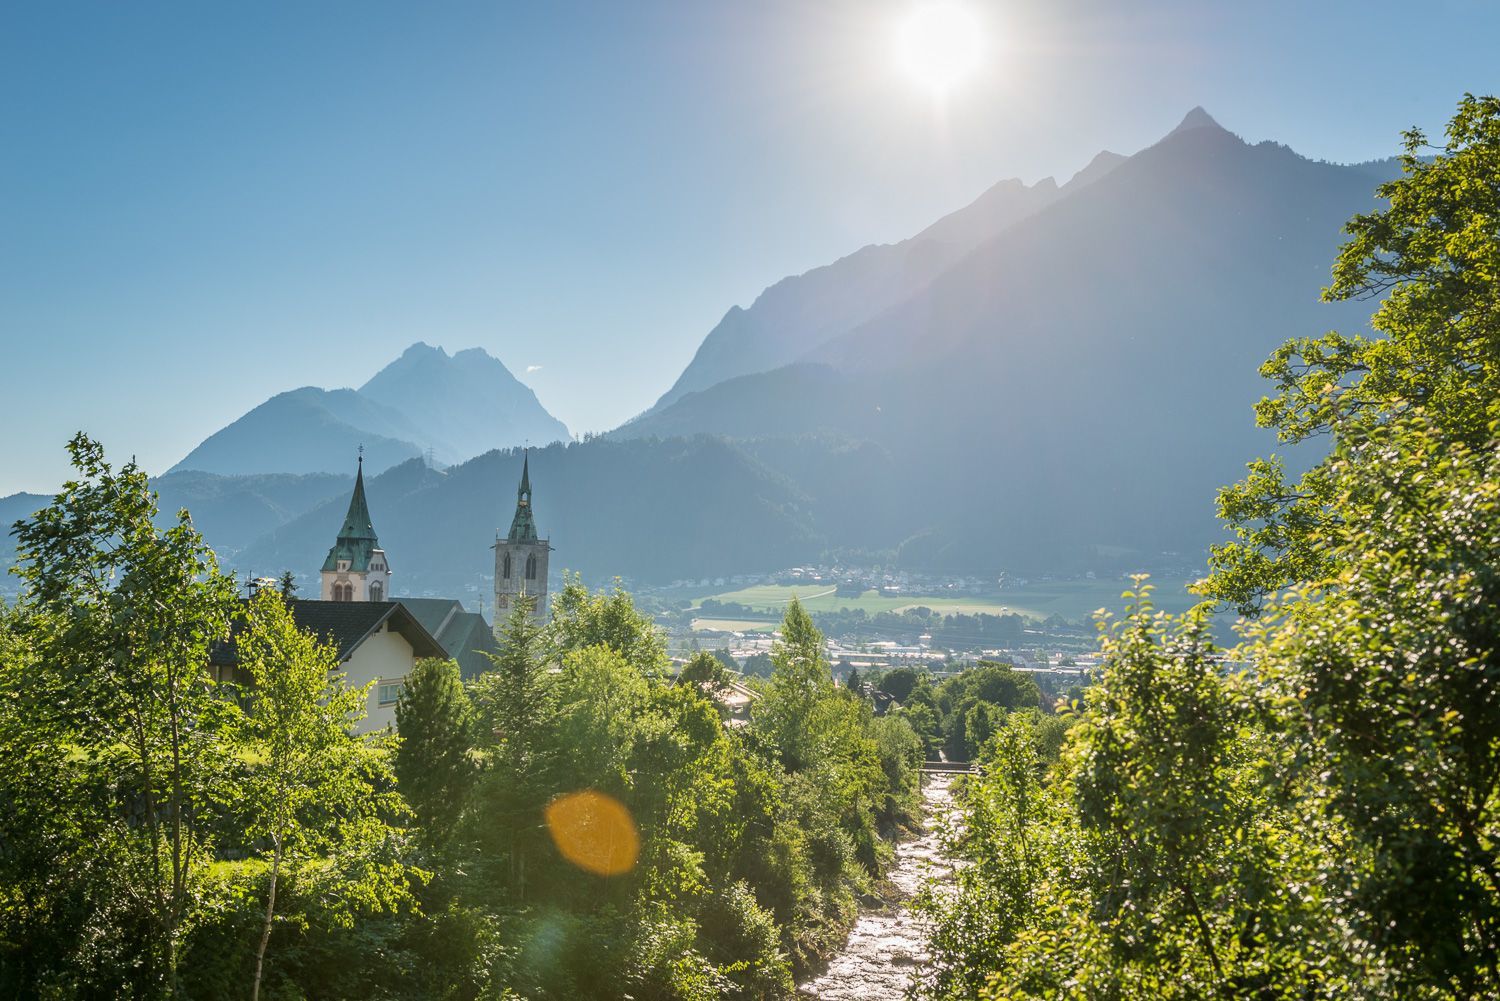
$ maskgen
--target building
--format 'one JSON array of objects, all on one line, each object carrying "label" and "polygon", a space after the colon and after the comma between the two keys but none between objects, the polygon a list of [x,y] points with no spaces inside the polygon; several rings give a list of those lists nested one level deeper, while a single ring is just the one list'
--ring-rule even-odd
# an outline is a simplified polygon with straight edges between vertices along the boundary
[{"label": "building", "polygon": [[[402,601],[292,600],[288,607],[297,626],[335,648],[348,685],[358,688],[373,683],[366,700],[366,716],[358,728],[361,733],[395,727],[394,707],[414,663],[419,658],[454,656],[423,625],[419,618]],[[219,680],[234,680],[238,664],[238,650],[233,635],[228,642],[215,645],[210,654],[210,667]]]},{"label": "building", "polygon": [[494,629],[499,630],[518,600],[524,595],[534,600],[532,618],[540,624],[548,615],[548,562],[551,549],[548,539],[539,538],[533,515],[531,486],[529,480],[529,455],[523,453],[523,468],[517,494],[516,508],[508,534],[503,539],[498,536],[495,544],[494,605]]},{"label": "building", "polygon": [[391,571],[384,550],[380,548],[367,505],[363,481],[362,454],[359,458],[356,482],[346,517],[335,542],[322,566],[320,596],[322,600],[343,602],[384,601],[390,597]]},{"label": "building", "polygon": [[[487,654],[499,652],[491,627],[479,613],[466,611],[457,599],[390,597],[392,570],[373,526],[363,482],[361,457],[346,517],[322,567],[320,600],[296,600],[289,603],[295,624],[336,648],[347,683],[355,687],[371,686],[360,732],[369,732],[395,726],[394,707],[415,662],[421,658],[433,657],[456,660],[464,678],[473,678],[492,666]],[[238,662],[234,638],[214,649],[210,666],[220,680],[233,680]],[[546,542],[537,538],[528,513],[520,533],[524,551],[526,528],[530,529],[530,550],[540,554],[541,596],[545,600]],[[523,467],[522,496],[529,505],[529,479]]]},{"label": "building", "polygon": [[461,603],[455,599],[402,597],[396,600],[410,611],[444,649],[449,657],[458,663],[462,677],[467,681],[494,667],[488,655],[499,653],[499,647],[490,626],[479,613],[466,611]]}]

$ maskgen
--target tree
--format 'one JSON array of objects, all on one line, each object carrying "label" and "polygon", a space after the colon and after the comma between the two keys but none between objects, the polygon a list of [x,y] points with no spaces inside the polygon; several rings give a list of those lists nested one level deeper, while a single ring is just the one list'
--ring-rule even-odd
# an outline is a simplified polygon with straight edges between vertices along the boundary
[{"label": "tree", "polygon": [[825,658],[823,638],[797,598],[793,597],[785,612],[780,635],[774,644],[770,655],[774,666],[765,695],[752,707],[756,721],[787,771],[798,771],[812,763],[815,737],[810,728],[816,705],[833,689],[832,677]]},{"label": "tree", "polygon": [[918,672],[905,666],[888,671],[880,678],[879,685],[881,689],[899,702],[906,702],[911,692],[918,682]]},{"label": "tree", "polygon": [[419,820],[430,848],[447,842],[465,808],[476,777],[475,764],[469,752],[473,736],[473,709],[455,661],[426,657],[417,661],[408,676],[395,708],[398,738],[394,769],[400,790]]},{"label": "tree", "polygon": [[1311,804],[1347,827],[1345,857],[1362,862],[1332,867],[1325,878],[1341,890],[1349,923],[1408,979],[1407,990],[1447,990],[1466,997],[1493,996],[1500,987],[1500,580],[1500,461],[1493,445],[1477,451],[1449,444],[1445,430],[1430,434],[1406,421],[1405,433],[1354,463],[1333,465],[1349,501],[1330,555],[1342,569],[1334,587],[1319,595],[1295,595],[1269,610],[1258,657],[1300,758]]},{"label": "tree", "polygon": [[617,581],[613,591],[592,593],[583,585],[578,574],[567,576],[564,588],[553,603],[552,621],[559,649],[564,652],[582,649],[589,646],[606,646],[618,652],[649,677],[665,676],[670,663],[663,635],[648,616],[636,609],[629,595]]},{"label": "tree", "polygon": [[727,686],[728,678],[722,662],[713,654],[701,651],[693,655],[683,667],[679,675],[679,681],[700,685],[708,685],[712,690]]},{"label": "tree", "polygon": [[1401,176],[1377,189],[1388,208],[1351,219],[1325,300],[1382,299],[1371,320],[1377,337],[1332,333],[1289,340],[1261,367],[1278,391],[1256,406],[1256,420],[1288,444],[1327,438],[1329,454],[1293,482],[1278,456],[1251,462],[1247,478],[1219,492],[1219,510],[1236,539],[1214,548],[1202,594],[1252,614],[1268,593],[1291,584],[1327,580],[1339,569],[1325,541],[1340,521],[1340,485],[1333,466],[1389,433],[1394,419],[1420,409],[1430,430],[1448,443],[1479,447],[1488,440],[1490,423],[1500,414],[1500,299],[1494,294],[1500,266],[1500,183],[1500,98],[1465,96],[1434,155],[1420,130],[1406,132]]},{"label": "tree", "polygon": [[234,581],[219,572],[215,559],[182,510],[168,529],[156,528],[156,496],[134,461],[115,471],[98,443],[79,433],[67,446],[78,477],[31,519],[16,523],[18,572],[24,583],[20,627],[36,659],[26,677],[11,679],[23,689],[5,694],[24,700],[34,714],[27,728],[38,740],[31,753],[49,745],[109,801],[105,807],[90,799],[55,803],[100,838],[100,849],[116,855],[117,922],[139,918],[146,954],[138,959],[143,991],[175,992],[182,932],[191,909],[195,874],[210,858],[220,805],[231,800],[224,734],[237,724],[238,707],[217,695],[207,670],[211,645],[227,637],[236,602]]},{"label": "tree", "polygon": [[[248,709],[240,736],[245,755],[255,760],[240,791],[249,816],[248,834],[252,843],[264,837],[271,845],[267,895],[255,958],[251,998],[258,1001],[263,979],[264,962],[276,914],[277,890],[283,869],[334,854],[364,856],[387,847],[398,835],[380,817],[383,805],[371,782],[368,755],[351,730],[363,718],[367,689],[352,689],[343,683],[337,650],[298,628],[279,592],[263,590],[249,603],[246,629],[238,636],[239,666],[249,684]],[[362,870],[365,884],[356,891],[345,881],[335,892],[395,901],[406,895],[398,870],[371,866]]]},{"label": "tree", "polygon": [[1284,998],[1381,996],[1383,977],[1344,932],[1328,870],[1348,863],[1336,830],[1298,808],[1286,768],[1292,756],[1280,734],[1265,727],[1267,712],[1248,675],[1224,672],[1200,612],[1177,618],[1156,614],[1143,586],[1124,621],[1108,624],[1102,643],[1105,665],[1055,767],[1048,765],[1052,735],[1035,708],[1007,716],[981,752],[986,768],[964,800],[963,822],[956,827],[951,849],[964,860],[952,898],[929,898],[923,906],[934,919],[934,965],[918,994],[927,999],[990,998]]},{"label": "tree", "polygon": [[280,592],[283,599],[288,601],[293,600],[296,596],[298,589],[294,573],[290,570],[285,570],[282,574],[279,579]]},{"label": "tree", "polygon": [[527,861],[544,850],[540,812],[552,792],[561,754],[556,737],[556,687],[548,672],[555,659],[551,630],[532,620],[532,598],[523,595],[517,600],[499,635],[500,653],[488,655],[495,667],[478,678],[472,688],[479,745],[484,762],[471,827],[490,857],[504,865],[502,888],[523,902],[527,896]]}]

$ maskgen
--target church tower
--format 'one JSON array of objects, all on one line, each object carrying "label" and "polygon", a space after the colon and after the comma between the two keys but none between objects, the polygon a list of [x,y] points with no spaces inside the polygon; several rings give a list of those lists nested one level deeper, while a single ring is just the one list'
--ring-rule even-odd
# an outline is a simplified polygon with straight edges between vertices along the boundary
[{"label": "church tower", "polygon": [[345,520],[322,568],[320,598],[326,601],[389,601],[391,572],[384,551],[380,547],[372,523],[365,496],[361,454],[354,490]]},{"label": "church tower", "polygon": [[516,509],[508,534],[503,538],[498,537],[495,546],[495,596],[494,629],[499,632],[521,594],[534,598],[533,617],[537,623],[544,622],[548,614],[547,591],[548,561],[551,548],[547,539],[539,538],[532,511],[532,494],[529,479],[529,455],[523,454],[523,469],[518,490]]}]

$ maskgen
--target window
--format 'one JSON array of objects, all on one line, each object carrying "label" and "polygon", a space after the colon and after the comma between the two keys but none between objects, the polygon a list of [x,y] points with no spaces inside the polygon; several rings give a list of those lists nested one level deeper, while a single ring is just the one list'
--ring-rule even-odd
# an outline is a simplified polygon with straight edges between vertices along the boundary
[{"label": "window", "polygon": [[537,563],[535,554],[530,554],[527,559],[525,572],[527,580],[535,580],[537,575]]},{"label": "window", "polygon": [[509,553],[504,554],[502,569],[502,575],[503,579],[511,579],[511,557]]},{"label": "window", "polygon": [[383,681],[379,684],[377,690],[377,698],[379,706],[386,706],[395,705],[404,689],[404,679],[387,682]]},{"label": "window", "polygon": [[369,589],[370,601],[375,602],[383,601],[384,599],[382,582],[371,582]]}]

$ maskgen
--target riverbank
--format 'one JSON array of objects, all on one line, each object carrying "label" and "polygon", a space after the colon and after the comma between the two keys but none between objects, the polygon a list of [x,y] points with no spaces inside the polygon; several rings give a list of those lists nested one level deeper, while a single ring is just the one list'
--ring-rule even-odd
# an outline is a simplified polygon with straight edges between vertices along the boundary
[{"label": "riverbank", "polygon": [[899,844],[886,882],[894,889],[895,900],[862,910],[843,949],[830,962],[823,973],[798,987],[798,996],[826,1001],[900,1001],[917,972],[931,959],[926,950],[927,927],[909,909],[909,901],[931,877],[941,879],[952,872],[952,865],[943,856],[939,833],[940,821],[952,811],[952,777],[935,775],[924,789],[925,833]]}]

